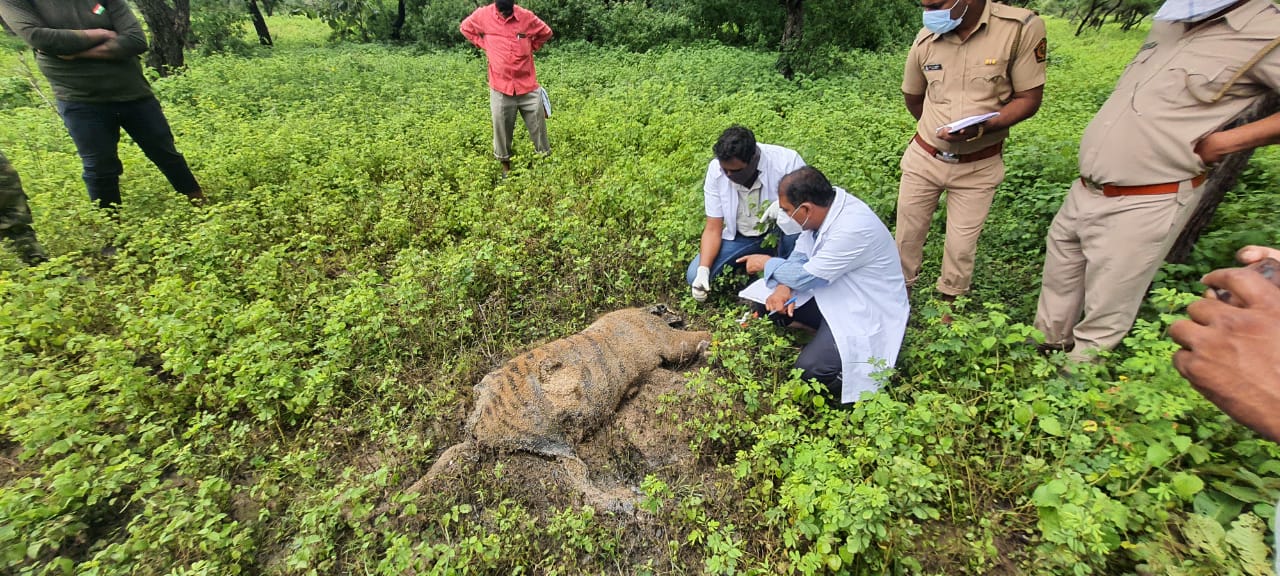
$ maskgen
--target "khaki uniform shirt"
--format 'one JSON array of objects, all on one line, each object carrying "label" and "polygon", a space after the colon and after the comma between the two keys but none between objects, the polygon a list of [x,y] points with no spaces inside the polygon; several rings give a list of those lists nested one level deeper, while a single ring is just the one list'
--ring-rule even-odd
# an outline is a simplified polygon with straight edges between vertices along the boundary
[{"label": "khaki uniform shirt", "polygon": [[924,28],[915,39],[906,60],[902,90],[905,94],[924,95],[923,111],[917,125],[918,135],[940,150],[963,154],[981,150],[1002,141],[1008,134],[1007,130],[989,132],[974,142],[950,143],[937,138],[935,130],[942,125],[974,115],[998,111],[1011,100],[1013,93],[1029,90],[1045,85],[1046,47],[1045,23],[1032,11],[987,1],[977,29],[964,41],[955,32],[937,35]]},{"label": "khaki uniform shirt", "polygon": [[1112,94],[1087,127],[1080,144],[1079,165],[1081,176],[1098,183],[1134,186],[1177,182],[1193,178],[1207,169],[1193,149],[1200,140],[1223,127],[1269,90],[1280,91],[1280,48],[1273,49],[1232,85],[1220,99],[1214,100],[1240,70],[1280,34],[1280,9],[1270,0],[1254,0],[1187,33],[1183,23],[1155,22],[1141,49],[1122,74]]}]

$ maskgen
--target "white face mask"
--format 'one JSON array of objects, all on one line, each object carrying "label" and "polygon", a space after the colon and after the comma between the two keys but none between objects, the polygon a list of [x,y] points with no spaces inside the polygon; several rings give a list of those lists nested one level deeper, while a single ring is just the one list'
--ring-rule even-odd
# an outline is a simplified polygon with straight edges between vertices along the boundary
[{"label": "white face mask", "polygon": [[1176,22],[1199,22],[1236,3],[1239,0],[1167,0],[1152,18],[1157,21]]},{"label": "white face mask", "polygon": [[802,225],[798,223],[784,210],[779,210],[777,215],[776,222],[779,228],[784,234],[789,235],[797,234],[803,231]]}]

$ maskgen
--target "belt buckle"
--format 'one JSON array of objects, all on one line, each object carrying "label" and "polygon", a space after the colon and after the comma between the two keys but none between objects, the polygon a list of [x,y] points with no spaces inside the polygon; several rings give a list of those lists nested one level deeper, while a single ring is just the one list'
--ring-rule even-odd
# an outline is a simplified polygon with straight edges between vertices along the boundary
[{"label": "belt buckle", "polygon": [[952,152],[938,151],[933,155],[936,159],[946,163],[957,164],[961,161],[958,155]]}]

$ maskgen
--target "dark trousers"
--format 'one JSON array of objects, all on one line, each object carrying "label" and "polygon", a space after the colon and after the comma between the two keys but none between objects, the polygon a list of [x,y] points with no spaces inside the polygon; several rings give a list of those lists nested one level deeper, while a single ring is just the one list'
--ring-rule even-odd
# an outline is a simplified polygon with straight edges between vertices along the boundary
[{"label": "dark trousers", "polygon": [[58,101],[57,108],[82,160],[84,181],[91,199],[105,209],[120,204],[119,178],[124,169],[118,155],[118,146],[121,128],[129,134],[145,154],[162,172],[176,191],[188,196],[199,191],[200,187],[181,153],[175,147],[173,134],[156,98],[150,97],[135,101],[94,103]]},{"label": "dark trousers", "polygon": [[[751,237],[738,234],[731,240],[721,240],[720,250],[710,267],[710,274],[709,278],[713,281],[717,278],[725,266],[729,266],[736,270],[743,270],[744,266],[735,261],[740,257],[756,254],[770,254],[784,259],[789,257],[793,250],[799,234],[785,235],[774,227],[766,234],[756,237]],[[686,276],[686,283],[692,285],[701,262],[700,252],[694,256],[687,269]],[[771,235],[778,239],[777,249],[765,248],[761,246],[765,238]]]},{"label": "dark trousers", "polygon": [[774,315],[775,322],[785,326],[795,321],[817,330],[815,336],[802,350],[797,358],[795,366],[803,371],[802,375],[803,379],[813,379],[827,386],[828,391],[837,403],[840,401],[842,386],[842,361],[829,325],[823,316],[815,298],[796,309],[793,316],[789,317],[781,313]]}]

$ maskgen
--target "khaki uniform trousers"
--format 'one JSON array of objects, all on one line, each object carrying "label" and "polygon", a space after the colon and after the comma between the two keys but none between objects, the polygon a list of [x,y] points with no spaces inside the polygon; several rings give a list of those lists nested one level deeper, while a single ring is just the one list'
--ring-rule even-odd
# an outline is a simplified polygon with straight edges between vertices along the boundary
[{"label": "khaki uniform trousers", "polygon": [[1052,223],[1047,236],[1047,247],[1035,327],[1044,333],[1049,344],[1075,344],[1069,357],[1078,361],[1089,360],[1097,350],[1108,350],[1119,344],[1131,327],[1152,280],[1168,252],[1203,196],[1203,187],[1193,187],[1189,181],[1182,183],[1179,192],[1170,194],[1108,197],[1077,179]]},{"label": "khaki uniform trousers", "polygon": [[536,151],[544,155],[551,151],[547,133],[543,106],[538,91],[512,96],[506,95],[496,90],[490,89],[490,101],[493,131],[493,148],[495,157],[499,160],[509,160],[515,122],[516,111],[520,113],[528,130]]},{"label": "khaki uniform trousers", "polygon": [[902,269],[908,287],[915,285],[923,260],[923,247],[942,192],[947,190],[947,206],[944,254],[937,290],[945,295],[958,296],[969,291],[973,272],[977,244],[998,185],[1003,181],[1005,170],[1002,155],[998,154],[989,158],[962,164],[942,162],[927,153],[913,141],[904,153],[901,163],[902,174],[898,199],[895,238],[902,262]]}]

